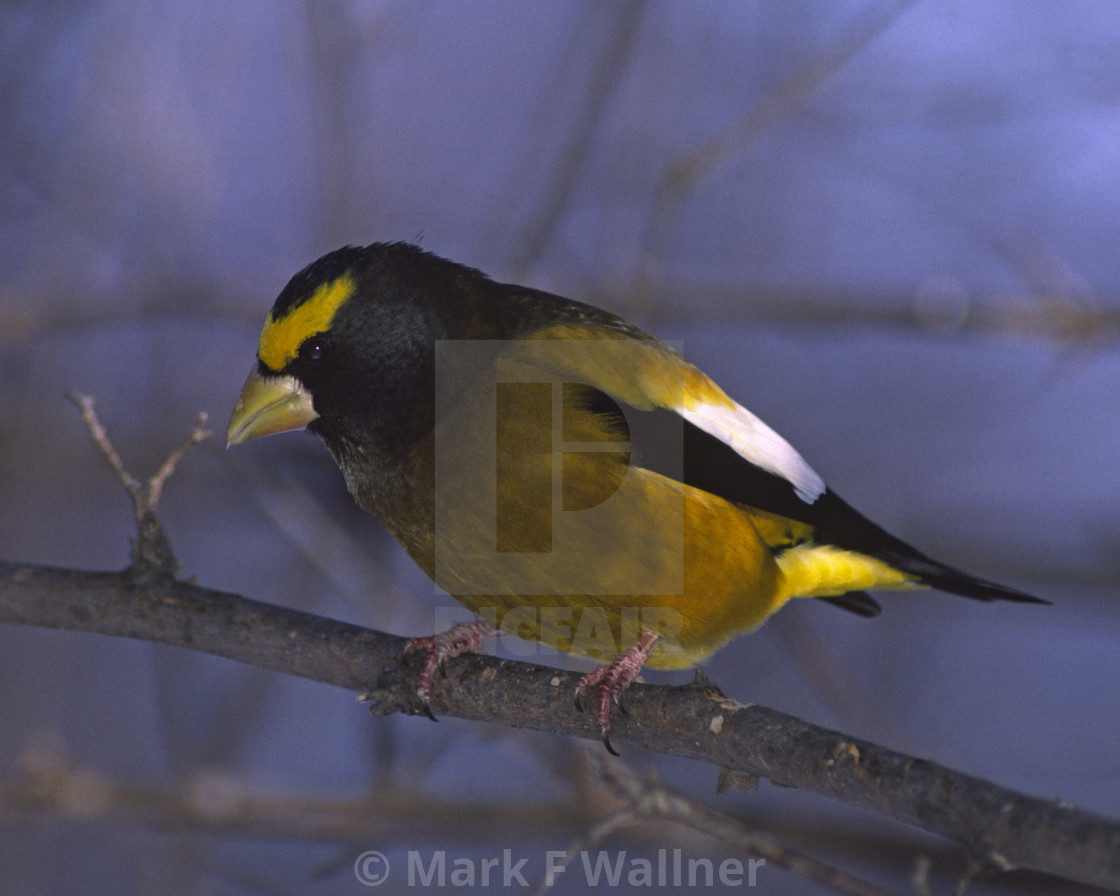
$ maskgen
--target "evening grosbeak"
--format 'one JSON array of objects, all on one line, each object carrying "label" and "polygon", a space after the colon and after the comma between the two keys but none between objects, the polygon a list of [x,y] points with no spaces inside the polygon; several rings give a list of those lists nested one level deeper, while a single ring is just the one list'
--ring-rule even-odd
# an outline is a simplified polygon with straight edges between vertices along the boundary
[{"label": "evening grosbeak", "polygon": [[671,347],[607,311],[534,289],[495,282],[480,272],[401,242],[332,251],[296,274],[279,295],[264,325],[254,365],[229,422],[228,444],[305,427],[323,439],[358,504],[377,517],[440,588],[483,618],[434,637],[414,639],[408,649],[426,656],[416,692],[426,704],[438,664],[502,631],[606,662],[580,680],[576,698],[596,687],[599,729],[608,738],[611,704],[644,666],[677,670],[701,663],[734,636],[754,630],[793,597],[820,598],[867,617],[880,611],[866,590],[930,587],[982,601],[1046,602],[937,562],[880,528],[839,498],[791,445]]}]

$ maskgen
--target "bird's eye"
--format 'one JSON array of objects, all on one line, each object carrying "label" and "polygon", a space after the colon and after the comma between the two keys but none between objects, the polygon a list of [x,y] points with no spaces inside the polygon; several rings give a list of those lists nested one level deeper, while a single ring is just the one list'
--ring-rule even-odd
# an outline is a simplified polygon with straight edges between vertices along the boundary
[{"label": "bird's eye", "polygon": [[316,336],[308,339],[300,346],[300,356],[306,360],[319,361],[327,354],[327,341],[325,337],[321,336]]}]

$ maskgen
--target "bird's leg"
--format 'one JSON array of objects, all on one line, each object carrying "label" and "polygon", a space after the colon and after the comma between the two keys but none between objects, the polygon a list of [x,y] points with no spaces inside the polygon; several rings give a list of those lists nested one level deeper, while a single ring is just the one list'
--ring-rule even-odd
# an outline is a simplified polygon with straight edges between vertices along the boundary
[{"label": "bird's leg", "polygon": [[661,635],[648,630],[638,640],[635,645],[622,652],[611,663],[603,665],[582,677],[578,683],[575,694],[576,707],[582,711],[582,697],[597,685],[598,709],[597,722],[604,744],[609,752],[618,756],[609,739],[611,728],[610,714],[612,701],[625,711],[621,701],[621,694],[637,679],[642,668],[652,651],[662,639]]},{"label": "bird's leg", "polygon": [[478,650],[485,641],[500,634],[500,628],[484,620],[458,624],[446,631],[432,636],[413,638],[407,642],[404,652],[405,657],[424,652],[424,663],[417,682],[416,694],[422,702],[425,714],[434,719],[429,706],[430,697],[434,676],[437,669],[442,671],[446,661],[464,652]]}]

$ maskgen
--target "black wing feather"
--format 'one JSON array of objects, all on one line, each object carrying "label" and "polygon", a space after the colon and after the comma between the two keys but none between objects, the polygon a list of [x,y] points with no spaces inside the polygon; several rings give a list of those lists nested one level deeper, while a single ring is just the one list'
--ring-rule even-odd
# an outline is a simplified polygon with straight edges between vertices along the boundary
[{"label": "black wing feather", "polygon": [[873,618],[879,615],[881,611],[880,605],[871,596],[864,592],[849,592],[843,595],[820,597],[819,599],[866,618]]}]

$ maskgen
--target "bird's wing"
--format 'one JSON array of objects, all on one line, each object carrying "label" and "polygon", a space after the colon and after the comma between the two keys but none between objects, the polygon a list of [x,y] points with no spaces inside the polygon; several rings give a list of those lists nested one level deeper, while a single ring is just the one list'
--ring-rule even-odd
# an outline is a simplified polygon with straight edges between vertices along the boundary
[{"label": "bird's wing", "polygon": [[564,323],[536,331],[514,351],[519,360],[569,382],[584,385],[584,410],[610,418],[624,440],[628,434],[636,464],[743,506],[794,524],[794,537],[872,557],[931,587],[983,600],[1042,601],[1011,588],[977,578],[935,561],[871,521],[830,490],[799,453],[767,424],[727,396],[719,386],[672,348],[612,317],[604,326],[583,319],[577,324]]},{"label": "bird's wing", "polygon": [[640,412],[667,411],[677,415],[687,426],[710,437],[754,468],[784,483],[804,504],[811,504],[827,491],[822,479],[787,441],[754,414],[734,401],[712,380],[671,347],[616,318],[604,315],[605,323],[583,319],[577,324],[563,323],[532,332],[516,353],[540,365],[591,387]]}]

